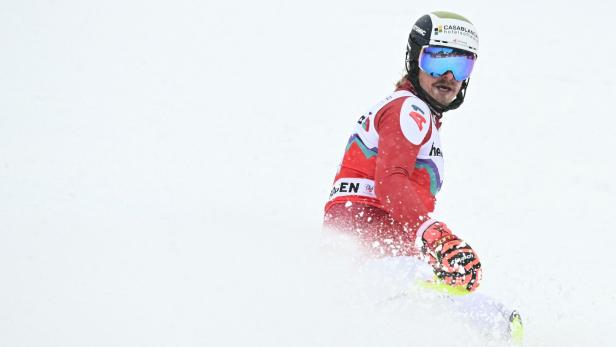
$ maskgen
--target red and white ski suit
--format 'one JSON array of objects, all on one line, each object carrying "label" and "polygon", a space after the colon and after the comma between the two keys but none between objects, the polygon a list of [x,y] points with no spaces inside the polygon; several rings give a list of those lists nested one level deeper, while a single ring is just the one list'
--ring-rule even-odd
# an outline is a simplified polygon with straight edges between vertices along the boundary
[{"label": "red and white ski suit", "polygon": [[419,252],[414,245],[416,234],[422,223],[429,220],[428,214],[434,210],[436,193],[440,190],[443,180],[443,155],[439,134],[440,123],[426,103],[413,94],[409,81],[381,101],[360,117],[349,140],[339,169],[335,177],[329,200],[325,206],[325,226],[331,228],[356,234],[365,246],[378,255],[413,255]]}]

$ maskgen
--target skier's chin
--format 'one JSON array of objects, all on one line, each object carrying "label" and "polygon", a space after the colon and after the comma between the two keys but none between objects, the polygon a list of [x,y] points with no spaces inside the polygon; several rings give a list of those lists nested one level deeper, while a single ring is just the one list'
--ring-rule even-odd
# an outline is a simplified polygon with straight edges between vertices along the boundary
[{"label": "skier's chin", "polygon": [[455,98],[457,94],[453,88],[448,88],[433,86],[430,90],[430,96],[439,103],[444,106],[449,105]]}]

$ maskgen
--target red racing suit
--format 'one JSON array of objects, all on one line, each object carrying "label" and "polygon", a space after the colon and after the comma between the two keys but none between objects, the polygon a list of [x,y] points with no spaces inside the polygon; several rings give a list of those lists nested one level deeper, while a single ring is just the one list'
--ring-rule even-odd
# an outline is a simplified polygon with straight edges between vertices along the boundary
[{"label": "red racing suit", "polygon": [[443,181],[443,155],[439,134],[440,123],[438,118],[425,103],[414,94],[410,84],[407,80],[393,93],[378,103],[360,117],[349,139],[325,209],[325,227],[357,234],[364,245],[378,255],[413,255],[419,252],[414,244],[417,233],[422,223],[429,220],[428,214],[434,210],[435,196],[440,189]]}]

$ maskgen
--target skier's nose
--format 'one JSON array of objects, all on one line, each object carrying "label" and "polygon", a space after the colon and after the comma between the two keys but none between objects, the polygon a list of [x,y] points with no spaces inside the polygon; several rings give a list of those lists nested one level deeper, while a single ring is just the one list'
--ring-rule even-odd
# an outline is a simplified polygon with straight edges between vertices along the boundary
[{"label": "skier's nose", "polygon": [[441,75],[441,79],[442,78],[446,80],[451,80],[455,79],[455,77],[452,72],[451,70],[450,70],[445,73],[446,74]]}]

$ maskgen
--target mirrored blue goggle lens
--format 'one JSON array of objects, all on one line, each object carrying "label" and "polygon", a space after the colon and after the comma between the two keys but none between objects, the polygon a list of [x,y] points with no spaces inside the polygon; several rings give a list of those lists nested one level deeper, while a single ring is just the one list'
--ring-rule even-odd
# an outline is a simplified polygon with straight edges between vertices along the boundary
[{"label": "mirrored blue goggle lens", "polygon": [[419,58],[419,65],[420,69],[434,77],[437,77],[442,75],[449,71],[453,73],[455,79],[460,81],[465,80],[470,77],[476,58],[475,54],[454,48],[434,46],[427,46],[422,48]]}]

